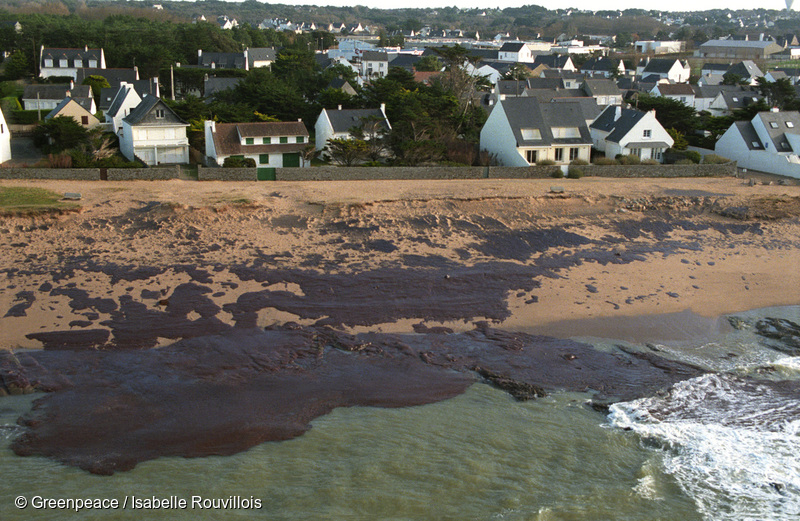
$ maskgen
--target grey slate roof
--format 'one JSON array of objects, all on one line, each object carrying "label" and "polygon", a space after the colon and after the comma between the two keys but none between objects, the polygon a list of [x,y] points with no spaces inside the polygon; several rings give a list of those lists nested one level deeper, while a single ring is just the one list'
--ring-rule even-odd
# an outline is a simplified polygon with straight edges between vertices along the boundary
[{"label": "grey slate roof", "polygon": [[388,55],[386,52],[376,51],[366,50],[368,51],[363,51],[361,56],[362,62],[367,61],[384,61],[388,62]]},{"label": "grey slate roof", "polygon": [[763,77],[764,75],[757,65],[752,60],[745,60],[732,65],[726,72],[726,74],[735,74],[743,78],[748,79],[752,78]]},{"label": "grey slate roof", "polygon": [[759,138],[751,121],[736,121],[735,124],[745,143],[749,150],[764,150],[764,146]]},{"label": "grey slate roof", "polygon": [[800,114],[796,111],[790,111],[786,112],[759,112],[756,117],[762,121],[769,135],[775,150],[784,153],[793,151],[791,145],[786,138],[786,134],[800,134]]},{"label": "grey slate roof", "polygon": [[575,103],[579,104],[584,117],[585,121],[594,121],[600,114],[603,107],[599,106],[594,98],[556,98],[550,101],[560,103]]},{"label": "grey slate roof", "polygon": [[109,83],[110,87],[118,87],[122,81],[129,83],[139,80],[138,70],[133,68],[128,69],[124,68],[105,69],[95,68],[83,68],[77,70],[75,84],[82,84],[85,79],[92,75],[96,75],[104,77]]},{"label": "grey slate roof", "polygon": [[704,47],[719,47],[742,48],[763,49],[771,45],[775,45],[775,42],[771,40],[715,40],[710,40],[700,45],[700,50]]},{"label": "grey slate roof", "polygon": [[99,65],[102,53],[102,49],[98,48],[93,49],[67,48],[43,48],[41,54],[41,63],[43,64],[45,59],[53,59],[53,67],[60,68],[60,60],[67,59],[67,67],[71,68],[75,67],[75,60],[80,59],[83,67],[87,67],[89,60],[97,60]]},{"label": "grey slate roof", "polygon": [[707,70],[711,72],[717,72],[723,75],[731,66],[731,64],[719,63],[704,63],[701,68],[701,70]]},{"label": "grey slate roof", "polygon": [[398,54],[393,56],[389,63],[389,66],[394,67],[400,67],[410,71],[415,67],[416,63],[420,61],[422,57],[414,55],[406,54]]},{"label": "grey slate roof", "polygon": [[[647,114],[645,112],[613,106],[608,106],[591,125],[592,128],[609,133],[605,140],[617,143]],[[615,119],[617,112],[620,112],[620,117]]]},{"label": "grey slate roof", "polygon": [[213,64],[215,68],[227,68],[244,69],[246,64],[245,60],[244,53],[232,53],[210,52],[203,52],[198,59],[198,65],[201,67],[211,68],[212,64]]},{"label": "grey slate roof", "polygon": [[622,92],[614,81],[609,79],[585,79],[583,87],[587,95],[592,96],[621,96]]},{"label": "grey slate roof", "polygon": [[755,91],[722,91],[721,93],[726,105],[729,110],[734,110],[746,107],[757,102],[764,97]]},{"label": "grey slate roof", "polygon": [[505,42],[502,46],[499,51],[502,52],[518,52],[526,45],[522,42]]},{"label": "grey slate roof", "polygon": [[[554,103],[543,103],[535,98],[524,97],[509,98],[501,102],[507,118],[515,136],[518,146],[549,146],[554,144],[573,145],[584,145],[593,143],[579,103],[564,102]],[[580,137],[576,138],[554,138],[551,127],[573,127],[579,129]],[[521,130],[525,128],[538,129],[542,139],[534,140],[527,140],[523,138]]]},{"label": "grey slate roof", "polygon": [[110,87],[106,88],[102,88],[100,94],[99,99],[96,99],[97,107],[99,111],[108,112],[109,108],[113,102],[117,92],[119,88]]},{"label": "grey slate roof", "polygon": [[612,72],[618,70],[619,61],[604,57],[599,58],[591,58],[584,63],[579,69],[583,71],[600,72]]},{"label": "grey slate roof", "polygon": [[64,98],[70,90],[69,84],[47,84],[45,85],[27,85],[25,86],[22,98],[25,99],[37,99],[37,95],[40,100],[60,100]]},{"label": "grey slate roof", "polygon": [[386,121],[383,112],[379,109],[344,109],[342,110],[328,110],[326,111],[334,132],[339,133],[348,131],[352,128],[360,125],[362,119],[374,116],[380,118],[383,122],[381,126],[386,130],[391,129]]},{"label": "grey slate roof", "polygon": [[667,74],[678,59],[652,58],[645,66],[643,70],[642,76],[646,76],[649,74]]},{"label": "grey slate roof", "polygon": [[119,87],[116,89],[116,93],[111,104],[108,108],[106,112],[109,116],[113,116],[117,115],[124,101],[127,96],[126,93],[128,89],[127,87]]},{"label": "grey slate roof", "polygon": [[123,120],[131,125],[160,125],[163,121],[159,121],[153,116],[149,116],[156,107],[163,108],[169,117],[165,117],[163,122],[171,124],[180,124],[188,126],[189,125],[176,115],[172,109],[163,102],[160,98],[153,96],[146,96],[139,105],[132,110]]},{"label": "grey slate roof", "polygon": [[253,69],[255,61],[275,61],[277,57],[277,50],[273,48],[247,48],[248,56],[248,66]]},{"label": "grey slate roof", "polygon": [[564,56],[553,54],[549,55],[537,55],[534,59],[534,66],[542,65],[546,65],[552,69],[560,69],[564,67],[570,58],[569,56]]},{"label": "grey slate roof", "polygon": [[538,99],[543,102],[550,102],[559,99],[568,98],[572,99],[581,98],[586,98],[587,96],[585,92],[581,89],[526,89],[524,94],[528,97],[533,97]]},{"label": "grey slate roof", "polygon": [[211,97],[219,92],[236,87],[243,78],[224,78],[210,77],[204,81],[204,97]]}]

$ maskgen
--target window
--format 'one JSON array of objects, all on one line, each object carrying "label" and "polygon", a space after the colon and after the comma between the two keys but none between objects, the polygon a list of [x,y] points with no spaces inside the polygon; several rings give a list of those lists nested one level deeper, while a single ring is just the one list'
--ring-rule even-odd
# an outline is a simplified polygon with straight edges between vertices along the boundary
[{"label": "window", "polygon": [[541,140],[541,134],[539,129],[531,128],[522,128],[520,129],[523,140]]},{"label": "window", "polygon": [[643,132],[643,138],[651,138],[652,136],[652,130],[650,129],[644,129]]},{"label": "window", "polygon": [[580,132],[578,127],[551,127],[552,134],[555,139],[572,138],[580,138]]},{"label": "window", "polygon": [[87,125],[89,124],[89,120],[88,116],[81,116],[81,124],[83,125]]},{"label": "window", "polygon": [[578,159],[579,155],[580,149],[575,147],[571,147],[569,150],[569,160],[572,161],[576,159]]},{"label": "window", "polygon": [[59,62],[59,67],[63,67],[64,68],[68,67],[68,60],[66,59],[60,59]]},{"label": "window", "polygon": [[663,149],[658,148],[652,150],[652,158],[656,160],[661,161],[663,157]]},{"label": "window", "polygon": [[555,151],[555,161],[559,162],[563,162],[564,150],[563,148],[556,148]]},{"label": "window", "polygon": [[163,119],[165,116],[165,110],[163,109],[156,109],[155,112],[155,117],[158,119]]},{"label": "window", "polygon": [[630,151],[630,155],[638,157],[641,157],[641,149],[639,148],[631,148]]},{"label": "window", "polygon": [[53,67],[53,60],[51,59],[45,59],[44,61],[45,67]]},{"label": "window", "polygon": [[787,128],[793,128],[794,126],[793,122],[789,121],[786,121],[785,124]]},{"label": "window", "polygon": [[777,122],[770,122],[770,127],[774,129],[777,129],[779,126]]},{"label": "window", "polygon": [[271,138],[269,137],[263,137],[262,140],[262,144],[271,144]]},{"label": "window", "polygon": [[269,154],[260,154],[259,157],[259,164],[268,164],[269,162]]},{"label": "window", "polygon": [[288,137],[284,136],[285,137],[280,137],[280,143],[288,143]]},{"label": "window", "polygon": [[304,137],[302,136],[297,136],[296,138],[296,142],[299,143],[304,143]]},{"label": "window", "polygon": [[89,62],[89,68],[96,68],[98,67],[97,62],[98,64],[97,60],[94,60],[90,59]]},{"label": "window", "polygon": [[535,150],[527,150],[526,153],[526,159],[529,164],[535,164],[537,160],[537,151]]},{"label": "window", "polygon": [[0,124],[0,134],[4,134],[5,132],[4,125],[2,124]]},{"label": "window", "polygon": [[254,144],[254,138],[245,138],[245,143],[246,145],[250,145]]},{"label": "window", "polygon": [[82,60],[78,58],[74,60],[74,65],[76,68],[80,68],[84,65],[82,65]]},{"label": "window", "polygon": [[732,101],[734,102],[738,102],[740,100],[736,97],[732,97]]}]

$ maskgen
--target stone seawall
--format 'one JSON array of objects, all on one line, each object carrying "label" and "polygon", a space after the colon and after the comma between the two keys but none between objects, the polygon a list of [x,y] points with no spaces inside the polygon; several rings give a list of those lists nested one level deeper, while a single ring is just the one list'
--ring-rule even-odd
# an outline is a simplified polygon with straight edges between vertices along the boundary
[{"label": "stone seawall", "polygon": [[121,181],[144,180],[154,181],[155,180],[162,180],[179,179],[181,173],[180,166],[175,165],[171,166],[144,168],[119,168],[115,169],[111,168],[107,169],[107,180],[112,181]]},{"label": "stone seawall", "polygon": [[92,181],[101,179],[101,170],[97,168],[78,169],[72,168],[67,169],[57,168],[0,168],[0,179],[23,179],[27,180],[31,179],[50,180],[83,180]]},{"label": "stone seawall", "polygon": [[198,166],[198,181],[257,181],[257,168],[232,168],[208,167]]}]

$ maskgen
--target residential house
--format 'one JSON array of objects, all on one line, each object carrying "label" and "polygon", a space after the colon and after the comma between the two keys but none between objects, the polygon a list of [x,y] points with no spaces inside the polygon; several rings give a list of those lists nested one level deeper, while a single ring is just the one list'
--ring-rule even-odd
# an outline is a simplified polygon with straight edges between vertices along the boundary
[{"label": "residential house", "polygon": [[550,55],[536,55],[533,61],[534,66],[544,65],[551,69],[559,71],[565,71],[576,72],[577,70],[570,56],[566,55],[548,54]]},{"label": "residential house", "polygon": [[327,88],[339,90],[350,96],[356,96],[357,92],[350,84],[348,81],[341,78],[335,78],[328,84]]},{"label": "residential house", "polygon": [[591,149],[591,137],[579,103],[567,102],[542,103],[538,99],[529,97],[517,97],[513,98],[501,98],[490,113],[480,135],[480,147],[496,157],[503,166],[527,166],[549,159],[560,165],[565,165],[577,159],[589,161]]},{"label": "residential house", "polygon": [[674,144],[674,140],[656,119],[654,110],[647,112],[623,108],[619,106],[609,106],[601,113],[589,127],[593,144],[596,150],[604,152],[605,157],[613,158],[619,155],[633,155],[641,159],[652,159],[658,161],[663,161],[663,153]]},{"label": "residential house", "polygon": [[309,145],[309,134],[301,120],[291,122],[218,123],[206,120],[204,124],[206,148],[206,155],[210,163],[222,165],[227,157],[252,158],[259,168],[280,168],[307,166],[301,151]]},{"label": "residential house", "polygon": [[46,48],[41,45],[40,54],[40,70],[39,77],[43,78],[52,77],[70,77],[76,80],[78,70],[83,68],[102,69],[106,68],[104,53],[102,48],[91,49],[87,47],[83,49],[63,48]]},{"label": "residential house", "polygon": [[76,100],[92,113],[96,113],[97,109],[90,86],[86,85],[73,85],[75,83],[64,84],[26,85],[24,90],[22,99],[24,110],[47,110],[48,112],[53,109],[66,97],[70,97]]},{"label": "residential house", "polygon": [[118,87],[122,82],[131,83],[140,80],[138,68],[107,68],[103,69],[97,68],[88,68],[77,69],[74,82],[79,85],[83,84],[84,80],[90,76],[101,76],[106,79],[111,87]]},{"label": "residential house", "polygon": [[532,53],[530,49],[524,42],[505,42],[498,51],[497,61],[514,62],[524,62],[531,63],[534,61]]},{"label": "residential house", "polygon": [[247,62],[247,70],[265,67],[270,67],[273,62],[277,59],[277,50],[273,48],[247,48],[244,52]]},{"label": "residential house", "polygon": [[714,74],[720,75],[720,76],[724,75],[733,64],[734,63],[728,62],[724,63],[704,63],[701,68],[701,75]]},{"label": "residential house", "polygon": [[643,79],[651,76],[677,83],[683,83],[688,82],[691,71],[688,62],[676,59],[660,58],[645,58],[637,67],[637,76]]},{"label": "residential house", "polygon": [[244,78],[229,78],[208,77],[204,78],[203,91],[203,97],[208,98],[213,98],[220,92],[235,88],[242,80]]},{"label": "residential house", "polygon": [[615,60],[605,57],[599,58],[591,58],[585,62],[580,68],[580,72],[587,75],[597,76],[601,76],[605,78],[609,78],[613,76],[624,76],[626,71],[624,64],[622,60]]},{"label": "residential house", "polygon": [[203,68],[218,69],[241,69],[248,70],[248,62],[246,54],[242,52],[227,53],[221,52],[205,52],[201,49],[198,49],[198,66]]},{"label": "residential house", "polygon": [[724,81],[724,76],[721,74],[704,74],[698,79],[697,84],[699,86],[714,86],[722,84]]},{"label": "residential house", "polygon": [[645,41],[636,41],[634,45],[637,54],[668,54],[685,52],[685,41],[659,41],[647,40]]},{"label": "residential house", "polygon": [[736,110],[746,108],[764,99],[762,95],[757,92],[748,90],[740,90],[722,90],[711,102],[708,107],[708,112],[715,116],[726,116],[730,115]]},{"label": "residential house", "polygon": [[695,53],[696,56],[707,58],[719,58],[741,60],[762,60],[768,58],[773,54],[781,52],[783,48],[775,42],[771,40],[748,41],[724,39],[710,40],[702,44]]},{"label": "residential house", "polygon": [[189,125],[179,117],[159,98],[152,96],[146,96],[136,108],[122,120],[123,129],[120,139],[120,149],[123,155],[131,161],[138,158],[147,165],[151,166],[166,163],[189,163],[189,147],[186,130]]},{"label": "residential house", "polygon": [[573,70],[559,70],[547,68],[540,73],[540,77],[545,78],[560,78],[563,82],[564,88],[571,89],[580,88],[585,80],[585,75]]},{"label": "residential house", "polygon": [[87,129],[95,127],[101,122],[90,112],[74,99],[70,97],[65,97],[55,108],[46,115],[44,119],[47,120],[60,116],[70,117],[82,126]]},{"label": "residential house", "polygon": [[623,93],[612,79],[603,79],[587,78],[584,82],[582,87],[587,96],[594,98],[597,105],[603,107],[609,105],[622,105]]},{"label": "residential house", "polygon": [[0,112],[0,163],[4,163],[8,161],[12,158],[10,140],[11,138],[10,131],[1,109]]},{"label": "residential house", "polygon": [[725,74],[738,76],[741,82],[753,85],[757,85],[757,79],[764,76],[763,72],[760,69],[752,60],[744,60],[734,64],[727,70]]},{"label": "residential house", "polygon": [[122,120],[130,114],[142,101],[142,97],[130,84],[124,84],[117,88],[113,99],[108,109],[105,113],[105,122],[108,129],[113,132],[119,137],[123,130],[123,125]]},{"label": "residential house", "polygon": [[760,112],[750,121],[737,121],[720,137],[715,146],[715,154],[737,161],[739,167],[796,178],[800,178],[800,115],[797,111],[783,112],[774,111]]},{"label": "residential house", "polygon": [[387,53],[378,51],[363,51],[361,55],[361,62],[360,75],[365,78],[380,77],[384,77],[388,74],[389,62]]},{"label": "residential house", "polygon": [[361,127],[365,121],[374,120],[381,131],[388,131],[392,129],[385,113],[385,105],[381,104],[380,108],[374,109],[342,109],[340,105],[337,110],[323,109],[317,119],[315,126],[315,138],[316,150],[320,151],[324,149],[330,139],[352,139],[351,129]]},{"label": "residential house", "polygon": [[695,92],[693,86],[687,83],[669,84],[671,83],[657,83],[649,93],[652,95],[660,97],[664,97],[678,101],[686,105],[694,107],[695,99]]}]

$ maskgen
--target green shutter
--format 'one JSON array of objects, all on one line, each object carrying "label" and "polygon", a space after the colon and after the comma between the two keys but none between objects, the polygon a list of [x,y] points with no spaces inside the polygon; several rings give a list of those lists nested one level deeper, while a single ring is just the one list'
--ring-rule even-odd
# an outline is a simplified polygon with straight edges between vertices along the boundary
[{"label": "green shutter", "polygon": [[269,162],[269,154],[260,154],[259,157],[259,163],[262,164],[268,164]]},{"label": "green shutter", "polygon": [[296,141],[298,143],[304,143],[304,137],[302,136],[297,136]]},{"label": "green shutter", "polygon": [[247,138],[246,137],[245,142],[247,145],[251,145],[254,144],[254,138]]},{"label": "green shutter", "polygon": [[262,140],[262,144],[271,144],[271,138],[269,137],[263,137]]},{"label": "green shutter", "polygon": [[288,143],[288,137],[284,136],[285,137],[280,137],[280,143]]},{"label": "green shutter", "polygon": [[299,167],[300,165],[300,155],[297,153],[284,153],[283,156],[283,164],[282,162],[284,168]]}]

